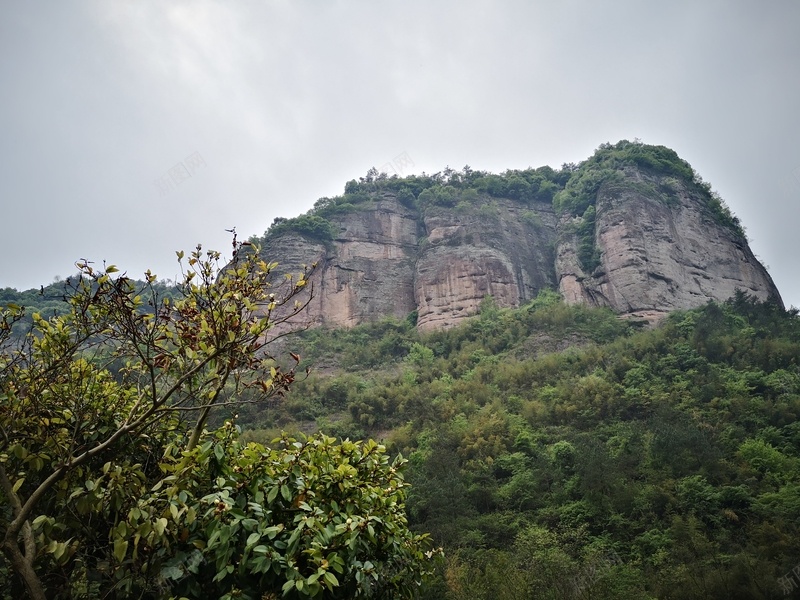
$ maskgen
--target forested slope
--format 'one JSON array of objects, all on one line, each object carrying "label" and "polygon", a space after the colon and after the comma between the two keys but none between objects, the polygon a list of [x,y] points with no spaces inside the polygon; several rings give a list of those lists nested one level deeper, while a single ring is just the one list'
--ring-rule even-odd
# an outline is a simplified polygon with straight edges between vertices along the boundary
[{"label": "forested slope", "polygon": [[671,314],[660,328],[642,330],[604,310],[564,305],[555,293],[546,293],[517,310],[499,309],[487,298],[479,316],[458,328],[423,336],[413,328],[413,318],[336,331],[317,329],[289,340],[304,362],[316,370],[283,401],[266,411],[239,415],[252,438],[268,439],[280,428],[322,429],[336,436],[383,438],[395,450],[411,458],[409,513],[415,528],[432,533],[448,554],[437,581],[422,594],[434,598],[778,598],[789,592],[791,570],[800,560],[800,331],[798,313],[740,295],[728,302]]}]

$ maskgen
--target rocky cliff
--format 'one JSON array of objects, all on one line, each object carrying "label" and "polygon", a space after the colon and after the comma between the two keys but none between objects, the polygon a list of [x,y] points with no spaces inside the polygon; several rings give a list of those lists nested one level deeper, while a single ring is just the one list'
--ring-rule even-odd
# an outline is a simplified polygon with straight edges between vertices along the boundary
[{"label": "rocky cliff", "polygon": [[443,208],[427,211],[422,220],[425,234],[419,248],[413,276],[415,307],[418,312],[418,326],[422,329],[448,327],[475,313],[484,297],[491,295],[501,307],[517,306],[535,297],[541,289],[554,287],[557,281],[553,269],[556,218],[551,204],[538,204],[525,208],[512,201],[496,200],[480,212],[463,214]]},{"label": "rocky cliff", "polygon": [[781,299],[768,273],[751,252],[740,226],[718,197],[669,149],[621,142],[615,146],[605,145],[586,163],[557,171],[547,168],[495,175],[469,171],[405,179],[372,177],[348,183],[348,193],[336,199],[325,199],[309,214],[273,227],[261,241],[264,257],[279,262],[285,272],[297,271],[304,264],[318,264],[311,278],[314,295],[303,317],[307,322],[332,326],[350,326],[390,316],[402,319],[415,312],[419,329],[446,328],[475,313],[484,297],[491,295],[500,307],[515,307],[529,301],[545,288],[558,289],[567,302],[609,307],[621,314],[655,318],[671,310],[696,307],[710,300],[725,301],[739,289],[761,299]]},{"label": "rocky cliff", "polygon": [[404,318],[415,309],[414,269],[420,236],[417,212],[403,206],[393,197],[378,199],[363,210],[346,213],[335,220],[332,239],[321,241],[307,234],[289,230],[279,234],[268,236],[262,251],[264,257],[278,262],[280,273],[290,274],[302,271],[305,266],[316,265],[310,277],[309,293],[301,300],[310,302],[307,309],[293,321],[337,327],[347,327],[389,316]]},{"label": "rocky cliff", "polygon": [[559,291],[568,302],[610,307],[620,313],[651,317],[676,309],[696,307],[710,300],[725,301],[740,290],[764,300],[771,296],[779,300],[779,294],[766,270],[752,253],[741,230],[719,222],[713,210],[704,200],[702,193],[685,182],[659,175],[628,167],[620,180],[601,185],[596,195],[593,237],[600,261],[592,270],[585,269],[577,258],[578,241],[573,224],[578,218],[567,215],[560,222],[555,267]]}]

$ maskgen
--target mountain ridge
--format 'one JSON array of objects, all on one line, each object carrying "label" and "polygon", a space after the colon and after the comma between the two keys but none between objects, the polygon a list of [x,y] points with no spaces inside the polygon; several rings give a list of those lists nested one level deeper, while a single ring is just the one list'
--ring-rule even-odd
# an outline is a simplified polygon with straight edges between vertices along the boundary
[{"label": "mountain ridge", "polygon": [[348,327],[390,316],[402,319],[415,313],[420,330],[447,328],[476,313],[484,296],[491,295],[499,307],[516,307],[534,298],[542,289],[555,289],[570,303],[609,307],[621,315],[656,319],[673,310],[693,308],[710,301],[726,301],[739,289],[760,300],[772,299],[782,306],[779,293],[767,271],[750,250],[741,224],[707,183],[671,149],[625,141],[602,145],[587,161],[555,170],[547,166],[497,175],[469,169],[400,178],[370,170],[366,177],[346,183],[344,196],[320,199],[311,211],[294,219],[277,219],[259,242],[262,254],[287,274],[313,262],[318,266],[311,277],[313,297],[303,318],[310,324]]}]

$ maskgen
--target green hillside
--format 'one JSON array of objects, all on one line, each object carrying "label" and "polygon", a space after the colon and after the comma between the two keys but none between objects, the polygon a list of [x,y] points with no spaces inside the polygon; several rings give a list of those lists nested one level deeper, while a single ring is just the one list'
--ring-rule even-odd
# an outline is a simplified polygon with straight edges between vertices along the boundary
[{"label": "green hillside", "polygon": [[[487,296],[478,315],[459,328],[422,335],[415,328],[415,314],[402,321],[387,320],[346,330],[315,329],[289,336],[268,348],[280,357],[294,351],[311,374],[295,381],[285,399],[236,406],[243,441],[269,443],[283,431],[310,433],[318,431],[343,439],[377,439],[409,460],[405,478],[411,485],[406,504],[410,523],[417,532],[429,532],[447,557],[420,591],[422,598],[798,598],[793,571],[800,558],[800,319],[797,312],[740,295],[728,302],[671,314],[658,328],[648,329],[605,310],[565,305],[555,292],[546,292],[520,309],[500,309]],[[38,291],[3,290],[3,304],[26,304],[27,313],[60,314],[66,307],[55,284]],[[177,289],[155,284],[158,295],[180,296]],[[15,326],[21,332],[30,325],[24,319]],[[222,424],[222,410],[211,424]]]},{"label": "green hillside", "polygon": [[413,314],[404,322],[387,321],[343,331],[312,330],[290,339],[291,346],[313,370],[283,401],[266,410],[241,411],[238,419],[251,439],[268,440],[280,429],[321,430],[340,437],[380,439],[410,459],[408,513],[415,529],[430,532],[448,556],[436,580],[425,588],[423,598],[779,598],[788,584],[784,578],[800,559],[800,321],[796,313],[740,295],[724,305],[710,304],[694,311],[673,313],[659,328],[642,330],[607,311],[564,305],[555,293],[546,293],[518,310],[499,310],[488,297],[479,316],[460,328],[422,336],[413,328]]}]

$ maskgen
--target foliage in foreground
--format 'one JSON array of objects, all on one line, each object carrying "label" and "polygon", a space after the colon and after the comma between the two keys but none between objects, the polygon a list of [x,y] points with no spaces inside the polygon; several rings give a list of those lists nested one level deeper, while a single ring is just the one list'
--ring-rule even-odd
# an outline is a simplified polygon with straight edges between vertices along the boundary
[{"label": "foliage in foreground", "polygon": [[426,538],[409,532],[404,511],[405,486],[399,471],[403,460],[390,462],[383,448],[372,442],[336,444],[324,436],[295,440],[283,437],[274,448],[240,442],[232,424],[207,432],[211,410],[283,396],[295,379],[295,368],[282,369],[267,353],[274,328],[303,308],[293,300],[306,281],[304,275],[276,283],[269,277],[274,266],[235,245],[235,260],[223,264],[218,252],[193,251],[187,259],[179,298],[162,297],[154,284],[141,289],[110,265],[101,271],[81,262],[79,276],[67,285],[66,311],[49,319],[34,313],[30,331],[21,338],[11,335],[23,312],[19,306],[7,306],[0,320],[0,584],[3,597],[60,598],[205,596],[315,598],[406,597],[412,594],[434,557]]},{"label": "foliage in foreground", "polygon": [[[203,596],[261,598],[263,594],[286,597],[333,598],[389,598],[412,597],[439,551],[427,550],[427,536],[409,532],[404,506],[406,484],[400,472],[405,461],[401,457],[390,462],[384,447],[372,441],[335,443],[335,439],[321,435],[297,440],[283,436],[272,449],[256,443],[242,443],[229,422],[195,450],[189,463],[185,452],[163,467],[170,473],[128,513],[127,522],[118,526],[118,540],[134,539],[133,547],[119,556],[125,563],[141,561],[149,566],[140,585],[158,575],[171,593],[194,598]],[[156,535],[156,549],[147,537],[159,519],[166,519],[165,535]]]}]

